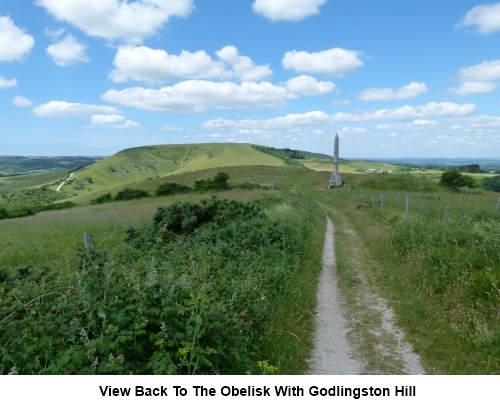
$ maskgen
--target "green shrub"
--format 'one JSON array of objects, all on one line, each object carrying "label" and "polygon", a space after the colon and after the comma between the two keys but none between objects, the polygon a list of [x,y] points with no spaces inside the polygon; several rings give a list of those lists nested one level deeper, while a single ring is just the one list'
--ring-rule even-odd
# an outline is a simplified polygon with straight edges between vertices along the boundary
[{"label": "green shrub", "polygon": [[[302,300],[301,258],[306,250],[307,235],[311,232],[310,209],[298,199],[283,201],[274,196],[261,203],[223,200],[214,198],[196,203],[178,203],[158,209],[151,227],[129,230],[127,239],[132,247],[111,259],[106,252],[80,249],[78,253],[80,260],[76,270],[67,272],[30,265],[17,269],[0,269],[0,333],[2,337],[0,373],[5,375],[15,369],[20,374],[232,374],[261,373],[263,360],[267,371],[277,371],[274,366],[290,360],[290,353],[282,354],[267,345],[270,338],[279,339],[280,346],[285,339],[275,334],[280,325],[276,315],[291,312],[286,302]],[[284,211],[300,214],[292,221],[280,221]],[[299,305],[308,314],[313,313],[314,299],[307,306]],[[277,215],[272,215],[275,206],[281,207]]]},{"label": "green shrub", "polygon": [[164,183],[157,187],[156,192],[156,196],[166,196],[173,195],[181,193],[187,193],[193,190],[191,189],[193,188],[175,183]]},{"label": "green shrub", "polygon": [[219,172],[212,178],[204,180],[199,180],[195,181],[194,189],[200,192],[211,191],[209,190],[220,191],[227,190],[231,188],[227,182],[229,178],[229,175],[223,172]]},{"label": "green shrub", "polygon": [[113,197],[112,197],[111,193],[106,193],[102,195],[91,201],[91,204],[100,204],[113,201]]},{"label": "green shrub", "polygon": [[114,198],[115,201],[119,201],[137,199],[150,197],[150,194],[144,190],[140,189],[125,188],[125,189],[118,192]]}]

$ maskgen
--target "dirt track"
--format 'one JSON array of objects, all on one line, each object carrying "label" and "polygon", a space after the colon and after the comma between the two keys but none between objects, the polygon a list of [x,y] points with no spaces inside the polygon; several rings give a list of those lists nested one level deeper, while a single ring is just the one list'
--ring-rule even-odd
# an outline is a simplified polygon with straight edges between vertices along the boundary
[{"label": "dirt track", "polygon": [[[406,340],[403,331],[396,326],[394,313],[385,300],[378,295],[366,282],[360,284],[360,291],[357,295],[357,299],[364,301],[358,304],[357,309],[364,312],[358,314],[348,313],[344,302],[337,285],[335,252],[334,245],[334,226],[328,217],[323,256],[323,267],[317,294],[317,305],[315,346],[311,360],[309,374],[325,375],[388,374],[387,369],[392,374],[424,374],[419,358],[414,352],[411,346]],[[365,318],[367,314],[378,321],[367,324],[368,332],[379,338],[375,347],[370,348],[377,352],[377,357],[388,363],[383,369],[378,369],[365,360],[359,353],[360,339],[352,334],[352,325],[360,319]],[[355,346],[350,342],[356,341]]]}]

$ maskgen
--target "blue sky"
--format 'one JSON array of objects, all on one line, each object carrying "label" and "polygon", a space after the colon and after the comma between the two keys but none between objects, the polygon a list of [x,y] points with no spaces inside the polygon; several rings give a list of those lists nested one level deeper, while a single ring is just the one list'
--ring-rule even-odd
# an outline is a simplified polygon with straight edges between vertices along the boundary
[{"label": "blue sky", "polygon": [[485,3],[468,0],[422,0],[418,1],[372,0],[4,0],[0,1],[0,155],[109,155],[125,148],[143,145],[218,142],[242,142],[332,154],[334,133],[340,134],[342,157],[500,157],[500,2]]}]

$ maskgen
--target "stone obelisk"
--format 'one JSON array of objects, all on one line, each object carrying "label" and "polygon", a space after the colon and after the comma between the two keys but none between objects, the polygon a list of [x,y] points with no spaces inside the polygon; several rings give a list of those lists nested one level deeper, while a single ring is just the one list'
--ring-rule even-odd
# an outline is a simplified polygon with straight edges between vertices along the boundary
[{"label": "stone obelisk", "polygon": [[334,144],[334,154],[333,171],[329,184],[329,188],[339,186],[343,185],[342,184],[342,179],[339,173],[339,139],[338,134],[335,135]]}]

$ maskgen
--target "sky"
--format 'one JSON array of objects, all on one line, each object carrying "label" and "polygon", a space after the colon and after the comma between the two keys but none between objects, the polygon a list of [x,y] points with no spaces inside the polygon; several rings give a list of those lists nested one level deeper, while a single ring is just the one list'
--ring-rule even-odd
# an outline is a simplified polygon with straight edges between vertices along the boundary
[{"label": "sky", "polygon": [[0,155],[70,155],[107,156],[129,147],[148,145],[220,142],[247,143],[333,154],[334,134],[340,136],[340,156],[346,158],[464,157],[500,158],[500,3],[465,0],[131,0],[0,0]]}]

